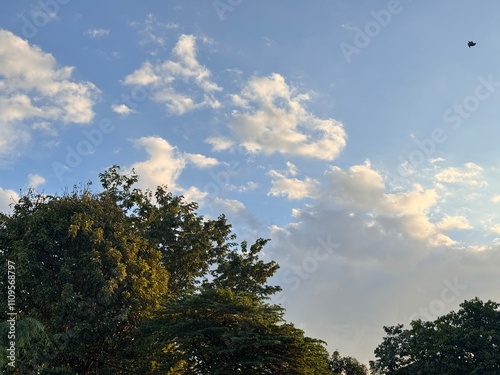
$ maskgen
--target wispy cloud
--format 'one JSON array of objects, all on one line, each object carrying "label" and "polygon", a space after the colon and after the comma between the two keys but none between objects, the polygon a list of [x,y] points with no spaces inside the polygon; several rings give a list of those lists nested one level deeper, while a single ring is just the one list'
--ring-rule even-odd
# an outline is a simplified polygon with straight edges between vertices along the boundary
[{"label": "wispy cloud", "polygon": [[94,29],[90,29],[85,32],[85,35],[93,39],[96,39],[104,37],[110,34],[110,30],[109,29],[95,28]]}]

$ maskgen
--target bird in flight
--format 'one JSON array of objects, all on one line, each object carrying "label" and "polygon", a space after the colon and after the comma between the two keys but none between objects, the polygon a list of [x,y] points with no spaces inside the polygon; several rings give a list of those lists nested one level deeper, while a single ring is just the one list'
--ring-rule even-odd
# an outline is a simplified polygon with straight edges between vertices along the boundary
[{"label": "bird in flight", "polygon": [[476,44],[476,43],[472,41],[468,41],[468,46],[469,48],[475,46]]}]

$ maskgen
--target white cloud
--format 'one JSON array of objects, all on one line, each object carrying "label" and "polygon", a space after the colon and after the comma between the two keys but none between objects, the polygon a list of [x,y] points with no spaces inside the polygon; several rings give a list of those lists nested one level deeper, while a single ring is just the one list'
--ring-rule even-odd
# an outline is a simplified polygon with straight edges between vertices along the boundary
[{"label": "white cloud", "polygon": [[103,37],[109,35],[110,31],[109,29],[95,28],[94,29],[90,29],[86,31],[85,35],[86,35],[91,38],[95,39]]},{"label": "white cloud", "polygon": [[128,107],[127,105],[123,104],[113,104],[112,107],[113,112],[114,112],[121,115],[126,116],[132,113],[136,113],[136,111],[135,110]]},{"label": "white cloud", "polygon": [[340,209],[355,213],[364,217],[364,225],[383,232],[390,232],[410,238],[424,241],[429,246],[453,245],[455,242],[443,233],[437,224],[431,223],[430,216],[431,208],[436,205],[438,197],[437,192],[433,189],[424,189],[420,184],[415,184],[408,190],[395,193],[389,193],[380,174],[372,168],[370,162],[366,161],[363,165],[355,165],[346,170],[332,166],[326,174],[326,181],[320,182],[315,198],[321,210],[334,209]]},{"label": "white cloud", "polygon": [[[342,124],[332,119],[321,119],[308,112],[303,103],[309,99],[309,95],[297,93],[295,89],[289,86],[281,75],[273,74],[267,77],[255,77],[250,80],[240,94],[232,96],[232,102],[243,111],[233,110],[229,124],[233,142],[241,143],[248,151],[269,154],[276,153],[295,155],[326,160],[332,160],[336,158],[346,145],[346,135]],[[213,137],[206,141],[216,146],[213,150],[219,150],[223,144],[227,142],[227,138]]]},{"label": "white cloud", "polygon": [[85,124],[91,122],[94,116],[93,107],[95,98],[99,91],[91,82],[76,82],[71,79],[74,67],[59,67],[54,57],[10,32],[5,30],[0,31],[0,154],[0,159],[10,156],[18,156],[23,146],[31,140],[31,128],[42,122],[80,123]]},{"label": "white cloud", "polygon": [[[211,74],[209,70],[198,62],[196,48],[196,37],[192,35],[181,35],[173,51],[174,59],[155,64],[146,62],[137,70],[125,77],[124,84],[148,86],[153,100],[164,105],[170,113],[180,115],[193,110],[205,107],[218,108],[221,103],[214,97],[214,93],[221,90],[211,79]],[[190,91],[189,95],[180,91]]]},{"label": "white cloud", "polygon": [[145,85],[143,86],[150,85],[156,83],[160,81],[160,77],[155,74],[155,68],[150,62],[145,62],[140,69],[136,70],[125,78],[124,83],[131,85]]},{"label": "white cloud", "polygon": [[496,203],[500,203],[500,195],[495,194],[491,199],[491,202]]},{"label": "white cloud", "polygon": [[314,196],[318,187],[318,181],[307,177],[302,180],[295,178],[290,178],[288,177],[297,175],[298,171],[294,163],[286,162],[288,169],[284,171],[269,170],[268,175],[272,177],[271,187],[267,195],[276,196],[286,196],[290,199],[301,199]]},{"label": "white cloud", "polygon": [[206,143],[212,145],[212,150],[215,151],[220,151],[225,150],[231,148],[234,144],[234,143],[231,139],[224,137],[210,137],[205,140]]},{"label": "white cloud", "polygon": [[214,199],[214,203],[219,206],[222,207],[224,212],[229,212],[238,214],[244,211],[246,207],[245,206],[241,201],[229,199],[222,199],[217,197]]},{"label": "white cloud", "polygon": [[6,189],[0,188],[0,212],[7,213],[11,212],[11,208],[10,205],[13,204],[17,203],[20,197],[19,196],[15,191]]},{"label": "white cloud", "polygon": [[489,227],[489,232],[500,234],[500,224],[495,224],[495,225],[490,228]]},{"label": "white cloud", "polygon": [[183,194],[187,200],[196,201],[200,203],[206,194],[194,186],[187,188],[182,187],[178,185],[177,180],[188,163],[190,163],[197,167],[204,168],[208,168],[218,163],[216,159],[206,157],[199,154],[192,154],[179,151],[177,148],[169,144],[165,139],[158,137],[143,137],[133,140],[136,147],[145,149],[149,156],[148,160],[134,163],[125,169],[129,170],[134,169],[140,177],[139,183],[140,187],[155,190],[157,186],[163,185],[167,185],[169,190],[176,194]]},{"label": "white cloud", "polygon": [[200,168],[206,168],[214,166],[218,164],[219,163],[216,158],[207,157],[203,155],[199,154],[185,154],[186,159],[192,163],[196,166]]},{"label": "white cloud", "polygon": [[438,181],[448,183],[462,183],[470,185],[478,186],[482,186],[487,183],[482,179],[483,168],[473,163],[469,162],[464,165],[464,168],[450,167],[443,170],[436,174],[435,177]]},{"label": "white cloud", "polygon": [[28,177],[28,186],[35,189],[39,186],[45,183],[46,181],[44,177],[40,175],[36,174],[29,174]]},{"label": "white cloud", "polygon": [[447,215],[438,223],[437,224],[440,229],[444,231],[458,229],[472,229],[472,227],[465,216],[449,216]]},{"label": "white cloud", "polygon": [[253,181],[248,181],[244,186],[240,186],[239,190],[237,191],[245,193],[246,192],[252,191],[259,187],[259,184]]}]

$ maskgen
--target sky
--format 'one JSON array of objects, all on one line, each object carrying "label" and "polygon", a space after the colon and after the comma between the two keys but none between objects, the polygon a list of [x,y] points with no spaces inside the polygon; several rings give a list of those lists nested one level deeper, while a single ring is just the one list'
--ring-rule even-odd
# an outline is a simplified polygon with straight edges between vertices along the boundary
[{"label": "sky", "polygon": [[[272,300],[286,308],[286,318],[312,336],[326,341],[329,349],[368,363],[384,335],[383,326],[409,323],[413,319],[433,320],[472,298],[500,301],[500,153],[497,148],[500,137],[500,30],[497,17],[500,4],[493,0],[475,2],[467,0],[313,1],[218,0],[214,1],[40,0],[3,2],[0,14],[0,210],[4,212],[29,188],[51,195],[92,180],[98,189],[98,174],[116,163],[125,171],[136,170],[144,190],[167,184],[169,190],[199,204],[199,213],[210,219],[225,213],[239,239],[253,242],[259,237],[272,239],[264,250],[263,259],[277,261],[282,267],[271,281],[284,289]],[[478,45],[468,49],[467,41],[474,40]]]}]

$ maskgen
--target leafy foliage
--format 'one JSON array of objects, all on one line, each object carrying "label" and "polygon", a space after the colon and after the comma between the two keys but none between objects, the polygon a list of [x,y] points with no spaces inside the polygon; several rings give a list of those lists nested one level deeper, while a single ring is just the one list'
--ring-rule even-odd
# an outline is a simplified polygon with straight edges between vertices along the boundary
[{"label": "leafy foliage", "polygon": [[158,374],[182,364],[185,374],[327,374],[327,353],[320,341],[304,337],[302,331],[284,322],[282,317],[283,311],[280,307],[264,303],[252,293],[234,292],[228,289],[209,290],[175,301],[164,309],[160,317],[152,322],[148,329],[158,348],[167,348],[157,353],[157,362],[165,364],[158,368]]},{"label": "leafy foliage", "polygon": [[463,302],[458,312],[452,312],[437,319],[433,322],[424,322],[420,320],[412,321],[410,329],[405,330],[402,325],[384,328],[387,335],[375,351],[377,360],[370,364],[373,371],[379,374],[400,374],[404,375],[423,374],[449,374],[459,375],[500,374],[500,304],[491,301],[483,302],[476,298]]},{"label": "leafy foliage", "polygon": [[330,358],[328,362],[332,374],[339,375],[368,375],[368,370],[365,365],[358,362],[355,358],[349,357],[342,357],[338,351],[334,351]]},{"label": "leafy foliage", "polygon": [[1,247],[7,249],[1,258],[16,262],[16,306],[21,318],[34,317],[43,324],[52,346],[45,354],[43,362],[49,364],[65,363],[77,373],[91,373],[109,356],[114,357],[124,341],[135,326],[159,307],[159,298],[165,294],[168,274],[160,264],[161,254],[148,243],[132,225],[124,213],[107,194],[94,195],[87,188],[60,197],[24,196],[14,208],[14,213],[8,219]]},{"label": "leafy foliage", "polygon": [[[331,374],[324,342],[304,336],[304,332],[284,320],[282,308],[269,303],[269,297],[281,287],[268,285],[267,281],[278,269],[278,264],[258,259],[268,240],[259,238],[250,246],[244,241],[239,244],[223,214],[215,220],[208,220],[197,214],[198,205],[174,196],[162,185],[153,192],[134,188],[139,176],[121,174],[117,165],[99,175],[104,190],[99,193],[92,192],[89,185],[58,196],[48,196],[29,192],[21,198],[10,215],[0,214],[0,262],[14,261],[16,265],[16,305],[20,335],[15,373],[74,374]],[[5,295],[7,288],[6,278],[0,278],[0,290]]]}]

